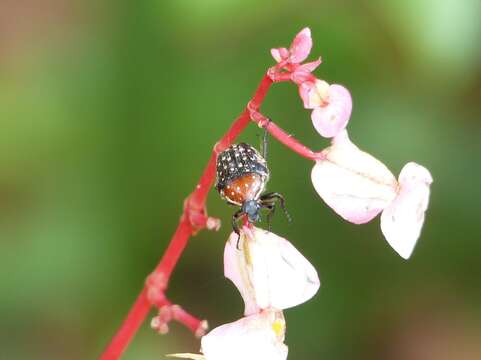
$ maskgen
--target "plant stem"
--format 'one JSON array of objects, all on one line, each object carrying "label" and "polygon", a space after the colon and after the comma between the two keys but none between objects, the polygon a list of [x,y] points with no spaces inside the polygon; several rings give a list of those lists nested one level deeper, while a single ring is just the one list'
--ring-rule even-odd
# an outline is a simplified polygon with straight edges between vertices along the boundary
[{"label": "plant stem", "polygon": [[[187,198],[184,203],[184,210],[177,228],[165,252],[155,270],[148,278],[144,287],[134,303],[121,326],[99,359],[104,360],[118,360],[136,333],[148,314],[152,306],[159,308],[170,303],[165,296],[165,291],[172,273],[191,236],[207,226],[209,218],[206,212],[205,205],[208,193],[212,187],[215,178],[217,155],[229,146],[245,128],[251,120],[264,127],[279,141],[300,155],[314,161],[320,158],[320,154],[314,152],[300,143],[259,112],[258,111],[273,81],[271,75],[266,74],[261,81],[255,93],[248,105],[220,140],[215,145],[210,158],[195,189]],[[192,324],[200,323],[194,317],[182,310],[175,319],[184,323],[195,332],[200,329],[194,329]],[[287,81],[287,78],[274,81]]]},{"label": "plant stem", "polygon": [[[153,274],[163,277],[164,285],[160,292],[165,292],[170,276],[187,244],[189,237],[204,227],[207,221],[205,206],[206,199],[214,181],[216,160],[217,154],[229,146],[250,122],[250,114],[247,107],[234,122],[228,131],[215,146],[208,163],[195,189],[185,202],[184,211],[177,229]],[[148,295],[149,289],[147,284],[137,298],[121,326],[99,359],[104,360],[116,360],[121,356],[148,314],[152,306],[152,301]],[[250,102],[258,109],[262,103],[272,83],[269,76],[265,74]]]}]

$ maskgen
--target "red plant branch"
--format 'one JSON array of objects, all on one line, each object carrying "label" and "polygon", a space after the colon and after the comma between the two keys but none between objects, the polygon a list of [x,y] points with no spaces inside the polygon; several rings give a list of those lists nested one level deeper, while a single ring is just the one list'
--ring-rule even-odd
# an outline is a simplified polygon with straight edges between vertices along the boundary
[{"label": "red plant branch", "polygon": [[137,298],[121,326],[101,356],[99,360],[115,360],[120,357],[132,339],[153,306],[159,309],[159,316],[153,319],[152,326],[161,332],[166,331],[167,323],[172,320],[176,320],[187,326],[197,335],[202,335],[206,327],[206,322],[200,320],[189,314],[177,305],[172,305],[165,295],[170,277],[191,235],[194,235],[203,228],[218,229],[219,225],[218,220],[207,216],[205,204],[208,193],[212,187],[214,181],[217,154],[227,148],[245,128],[251,120],[267,130],[272,136],[291,149],[302,156],[315,161],[321,158],[321,154],[314,152],[297,141],[258,111],[269,89],[273,82],[288,81],[290,77],[283,73],[276,73],[276,67],[269,70],[260,83],[253,97],[239,117],[234,121],[230,128],[221,139],[215,145],[211,156],[195,189],[187,198],[184,203],[184,209],[178,227],[158,265],[148,278],[143,289]]}]

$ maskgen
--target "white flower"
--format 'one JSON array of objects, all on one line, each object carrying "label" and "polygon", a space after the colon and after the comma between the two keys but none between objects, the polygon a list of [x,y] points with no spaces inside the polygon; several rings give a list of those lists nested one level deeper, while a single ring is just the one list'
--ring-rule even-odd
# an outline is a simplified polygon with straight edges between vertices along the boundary
[{"label": "white flower", "polygon": [[356,224],[367,223],[384,210],[381,219],[381,229],[388,243],[405,259],[409,258],[419,237],[424,219],[424,213],[427,209],[429,196],[429,187],[432,181],[432,177],[427,169],[415,163],[408,163],[401,172],[398,182],[386,166],[374,157],[361,150],[349,140],[346,130],[333,139],[332,145],[323,151],[324,159],[317,161],[312,171],[311,176],[314,187],[322,199],[338,214],[346,220]]},{"label": "white flower", "polygon": [[197,360],[201,359],[210,360],[284,360],[287,358],[288,348],[284,343],[285,331],[285,322],[282,311],[269,309],[260,313],[248,316],[234,322],[222,325],[214,329],[201,339],[201,351],[204,355],[196,354],[172,354],[171,356],[193,359]]},{"label": "white flower", "polygon": [[235,284],[244,300],[245,304],[245,315],[250,315],[267,308],[284,309],[298,305],[310,299],[318,290],[320,283],[316,270],[300,252],[287,240],[273,233],[253,227],[251,231],[245,226],[242,230],[238,250],[237,245],[238,236],[233,232],[226,244],[224,254],[224,274]]}]

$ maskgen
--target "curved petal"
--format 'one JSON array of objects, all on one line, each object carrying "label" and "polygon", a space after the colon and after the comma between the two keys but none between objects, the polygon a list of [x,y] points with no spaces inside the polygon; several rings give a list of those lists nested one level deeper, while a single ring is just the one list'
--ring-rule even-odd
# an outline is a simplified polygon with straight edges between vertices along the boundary
[{"label": "curved petal", "polygon": [[350,141],[345,130],[334,139],[332,146],[324,150],[325,159],[317,161],[311,173],[311,178],[316,191],[329,207],[346,220],[356,224],[362,224],[370,221],[393,201],[396,195],[397,182],[393,174],[378,160],[367,153],[362,151]]},{"label": "curved petal", "polygon": [[349,121],[352,109],[352,100],[349,91],[341,85],[334,84],[329,87],[328,104],[317,107],[312,111],[311,118],[314,126],[321,136],[328,138],[334,137],[341,131],[345,129]]},{"label": "curved petal", "polygon": [[321,64],[322,60],[319,56],[318,60],[317,60],[300,65],[296,71],[300,71],[307,72],[309,73],[313,71]]},{"label": "curved petal", "polygon": [[313,90],[315,86],[313,82],[307,81],[303,81],[305,82],[301,82],[298,89],[299,89],[299,94],[303,102],[304,108],[309,109],[313,109],[313,108],[318,105],[311,104],[311,99],[310,94]]},{"label": "curved petal", "polygon": [[289,51],[285,48],[275,48],[271,49],[271,54],[274,59],[278,62],[280,62],[288,58],[289,56]]},{"label": "curved petal", "polygon": [[412,162],[405,165],[400,174],[399,179],[400,188],[399,193],[391,205],[384,210],[381,216],[381,229],[386,239],[393,249],[404,259],[408,259],[411,255],[418,239],[422,228],[426,211],[428,207],[430,191],[430,185],[432,182],[432,177],[427,169],[415,163]]},{"label": "curved petal", "polygon": [[285,239],[273,233],[255,227],[246,233],[245,227],[242,232],[241,250],[237,250],[237,235],[233,232],[226,245],[224,255],[224,274],[235,284],[244,300],[245,304],[245,314],[249,315],[267,308],[284,309],[298,305],[310,299],[318,290],[320,283],[316,270],[294,246]]},{"label": "curved petal", "polygon": [[271,360],[286,360],[288,351],[287,346],[283,343],[285,331],[285,323],[283,315],[281,311],[268,310],[261,313],[245,317],[232,323],[222,325],[214,329],[201,339],[201,343],[202,351],[205,356],[206,360],[244,360],[248,359]]},{"label": "curved petal", "polygon": [[299,86],[299,95],[303,101],[305,109],[314,109],[321,106],[324,102],[329,96],[330,85],[326,82],[315,78],[315,82],[311,81],[306,81],[302,82]]},{"label": "curved petal", "polygon": [[291,45],[289,50],[291,55],[290,54],[290,59],[291,63],[300,63],[305,60],[308,56],[311,50],[312,46],[312,42],[311,33],[310,29],[306,27],[297,34],[294,39]]},{"label": "curved petal", "polygon": [[237,244],[238,238],[237,234],[233,232],[230,236],[225,246],[224,253],[224,276],[232,281],[239,291],[245,303],[245,308],[244,315],[250,315],[258,312],[262,309],[257,304],[255,291],[252,285],[252,282],[250,278],[250,272],[247,264],[248,260],[246,252],[242,248],[241,250],[237,249]]}]

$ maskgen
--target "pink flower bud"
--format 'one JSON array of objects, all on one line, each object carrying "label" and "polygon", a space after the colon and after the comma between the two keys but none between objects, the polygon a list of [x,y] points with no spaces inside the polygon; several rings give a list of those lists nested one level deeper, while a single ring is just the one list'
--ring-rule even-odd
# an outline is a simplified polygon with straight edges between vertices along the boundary
[{"label": "pink flower bud", "polygon": [[308,56],[312,47],[312,42],[311,33],[309,28],[303,28],[295,37],[289,49],[283,48],[277,48],[271,49],[271,54],[277,62],[281,62],[287,60],[293,64],[298,64],[305,60]]},{"label": "pink flower bud", "polygon": [[303,62],[308,56],[311,50],[312,46],[312,40],[311,33],[310,29],[306,27],[297,34],[292,43],[289,50],[290,54],[290,62],[297,64]]},{"label": "pink flower bud", "polygon": [[389,207],[384,210],[381,216],[381,229],[386,239],[393,249],[403,258],[407,259],[411,256],[422,228],[426,211],[428,207],[430,191],[430,185],[433,180],[431,175],[427,169],[415,163],[411,162],[403,167],[399,176],[399,188],[398,195]]},{"label": "pink flower bud", "polygon": [[237,247],[237,234],[232,233],[225,247],[224,256],[224,274],[235,284],[244,300],[245,304],[245,315],[253,314],[262,309],[271,308],[284,309],[298,305],[310,299],[317,291],[320,285],[319,279],[316,270],[294,246],[285,239],[273,233],[254,227],[252,231],[244,227],[241,233],[240,251]]},{"label": "pink flower bud", "polygon": [[329,86],[328,91],[328,95],[323,97],[321,105],[314,108],[311,117],[314,126],[321,136],[328,138],[334,137],[343,130],[345,129],[349,121],[352,109],[352,100],[349,91],[341,85],[334,84]]}]

